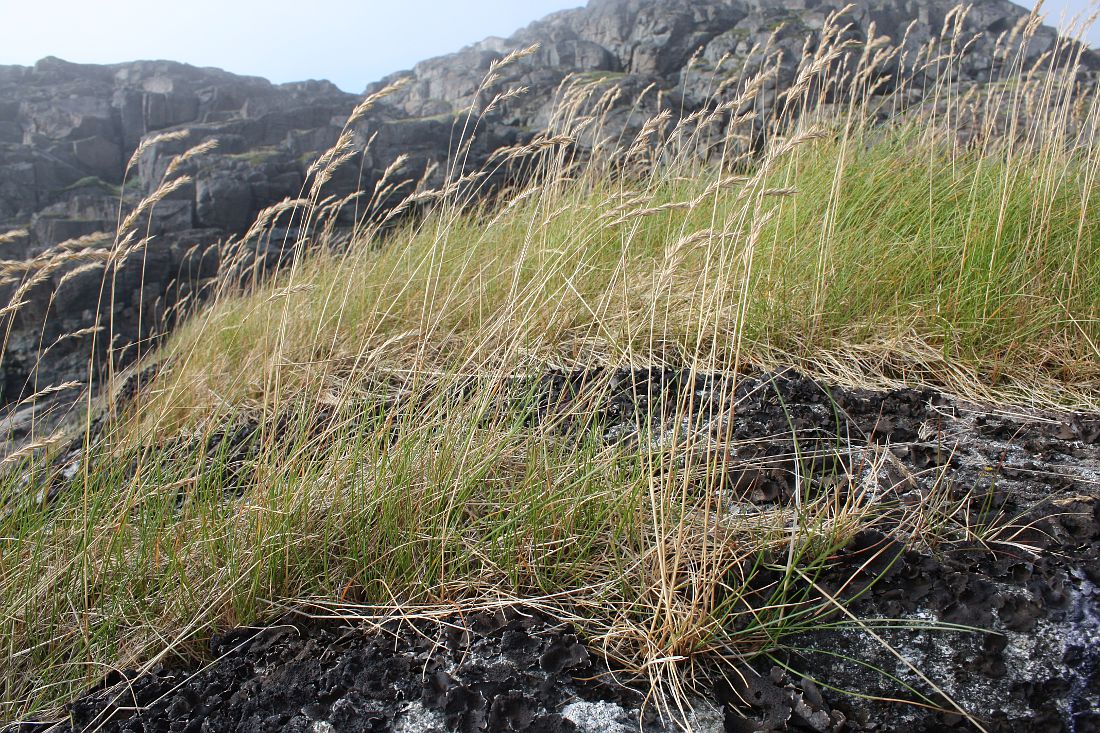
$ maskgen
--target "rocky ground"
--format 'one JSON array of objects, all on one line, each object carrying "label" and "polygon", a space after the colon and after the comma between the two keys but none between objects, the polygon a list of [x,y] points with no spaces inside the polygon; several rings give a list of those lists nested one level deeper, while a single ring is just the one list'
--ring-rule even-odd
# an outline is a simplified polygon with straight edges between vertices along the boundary
[{"label": "rocky ground", "polygon": [[[691,376],[678,370],[553,373],[540,380],[543,419],[564,409],[600,383],[602,407],[583,418],[598,421],[607,441],[660,440],[673,406],[682,416],[685,405],[702,418],[696,425],[726,457],[730,477],[723,485],[736,512],[754,512],[792,501],[795,449],[818,458],[801,466],[809,493],[844,491],[834,478],[871,470],[883,505],[911,506],[949,500],[932,543],[898,544],[889,525],[862,531],[819,580],[823,591],[843,596],[858,624],[839,611],[824,627],[788,639],[769,655],[747,660],[694,692],[691,729],[702,731],[1100,731],[1100,416],[980,407],[927,390],[879,391],[831,387],[788,371],[739,377]],[[250,731],[586,731],[594,733],[676,730],[675,723],[610,671],[578,631],[541,613],[513,608],[425,620],[369,625],[291,617],[269,628],[236,630],[213,640],[209,663],[196,667],[165,665],[148,674],[117,672],[70,707],[65,723],[13,726],[5,730]]]},{"label": "rocky ground", "polygon": [[[313,623],[292,623],[259,630],[240,630],[215,640],[210,651],[218,661],[198,672],[179,670],[129,678],[119,673],[72,707],[72,720],[51,730],[189,731],[210,730],[260,731],[279,730],[324,733],[339,731],[465,731],[614,731],[636,729],[643,719],[647,730],[668,730],[653,713],[641,715],[642,696],[603,677],[608,671],[587,651],[570,628],[538,614],[512,609],[428,621],[388,623],[370,631]],[[703,706],[695,719],[711,730],[721,730],[721,714]]]}]

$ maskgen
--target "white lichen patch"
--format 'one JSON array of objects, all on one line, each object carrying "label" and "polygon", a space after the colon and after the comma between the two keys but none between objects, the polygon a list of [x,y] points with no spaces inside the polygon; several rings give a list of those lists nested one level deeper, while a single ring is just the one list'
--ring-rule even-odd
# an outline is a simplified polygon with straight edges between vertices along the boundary
[{"label": "white lichen patch", "polygon": [[561,712],[563,718],[573,723],[583,733],[634,733],[640,729],[636,722],[632,728],[628,722],[629,718],[625,710],[617,704],[609,702],[592,702],[578,701],[565,706]]},{"label": "white lichen patch", "polygon": [[421,702],[412,702],[396,720],[393,729],[395,733],[448,733],[445,721],[440,713],[427,709]]},{"label": "white lichen patch", "polygon": [[698,700],[688,715],[687,724],[684,728],[688,733],[723,733],[725,729],[724,713],[709,702]]}]

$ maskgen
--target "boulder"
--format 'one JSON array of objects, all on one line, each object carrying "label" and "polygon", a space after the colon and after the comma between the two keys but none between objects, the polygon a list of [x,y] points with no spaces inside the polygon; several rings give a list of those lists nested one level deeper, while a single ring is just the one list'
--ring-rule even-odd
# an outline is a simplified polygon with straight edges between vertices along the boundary
[{"label": "boulder", "polygon": [[232,232],[241,231],[246,228],[253,218],[255,204],[249,184],[233,173],[220,171],[204,176],[196,181],[196,216],[200,225]]},{"label": "boulder", "polygon": [[97,177],[107,181],[116,182],[121,181],[123,169],[122,150],[118,142],[102,136],[95,136],[75,141],[71,144],[73,156],[77,164]]}]

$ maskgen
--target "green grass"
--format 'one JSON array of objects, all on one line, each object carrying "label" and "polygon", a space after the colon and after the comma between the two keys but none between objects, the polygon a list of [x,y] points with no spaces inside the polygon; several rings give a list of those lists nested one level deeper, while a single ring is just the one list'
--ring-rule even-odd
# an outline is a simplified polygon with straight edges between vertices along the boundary
[{"label": "green grass", "polygon": [[61,189],[60,192],[65,193],[87,188],[92,188],[96,189],[101,193],[105,193],[116,197],[120,195],[121,191],[121,187],[117,185],[109,183],[95,176],[87,176]]},{"label": "green grass", "polygon": [[[686,181],[642,183],[644,202],[614,214],[627,196],[605,183],[569,185],[549,199],[522,202],[501,218],[489,212],[443,221],[444,214],[388,237],[385,244],[314,258],[257,294],[230,298],[205,312],[172,339],[173,371],[162,398],[193,414],[222,400],[260,399],[274,378],[299,385],[349,369],[373,348],[399,368],[433,350],[433,359],[473,362],[522,350],[525,359],[630,363],[653,360],[655,343],[673,361],[730,369],[736,356],[743,363],[795,363],[809,368],[847,358],[858,377],[911,378],[962,390],[1037,390],[1088,404],[1100,387],[1100,200],[1093,185],[1091,150],[1069,152],[1055,165],[1035,152],[1007,161],[1000,156],[914,145],[915,133],[905,129],[865,144],[828,138],[809,142],[775,161],[759,178],[706,195],[716,177],[706,170]],[[328,369],[284,369],[269,362],[276,352],[286,364],[328,364]],[[620,182],[634,192],[639,182]]]},{"label": "green grass", "polygon": [[262,165],[275,159],[281,157],[281,150],[276,146],[261,146],[242,153],[232,154],[227,156],[235,160],[240,160],[248,163],[254,166]]},{"label": "green grass", "polygon": [[[877,122],[872,104],[835,105],[809,95],[808,82],[785,93],[807,113],[778,120],[755,150],[742,145],[746,124],[719,125],[718,158],[700,159],[694,127],[654,124],[636,140],[613,140],[582,159],[568,141],[602,138],[598,98],[567,95],[546,137],[517,152],[535,173],[523,186],[478,204],[476,178],[451,176],[442,190],[410,194],[427,211],[393,229],[366,224],[348,248],[329,248],[320,183],[306,193],[305,214],[316,224],[295,264],[272,281],[241,288],[228,283],[160,349],[161,373],[110,422],[72,478],[49,503],[24,501],[51,478],[40,456],[27,454],[1,487],[0,570],[0,629],[0,717],[48,712],[113,667],[140,665],[163,655],[196,656],[216,629],[268,620],[285,607],[354,603],[407,612],[462,603],[534,602],[571,619],[619,664],[668,684],[681,672],[774,650],[792,635],[827,622],[838,610],[813,585],[855,533],[872,525],[927,546],[955,538],[946,497],[915,508],[884,504],[853,476],[843,497],[802,495],[788,505],[752,514],[724,512],[730,474],[685,404],[664,425],[652,414],[641,425],[662,439],[609,445],[591,418],[610,386],[599,382],[561,418],[538,418],[537,378],[558,367],[666,365],[700,373],[788,363],[828,379],[866,384],[929,383],[972,397],[1094,407],[1100,402],[1100,214],[1095,96],[1050,73],[990,87],[984,126],[967,145],[957,136],[967,108],[948,85],[930,92],[932,103]],[[351,148],[348,135],[315,172],[321,181]],[[257,427],[242,447],[225,437],[240,423]],[[1008,133],[1000,124],[1023,115],[1030,122]],[[803,62],[811,77],[828,48]]]},{"label": "green grass", "polygon": [[588,631],[605,635],[609,650],[627,664],[639,664],[654,645],[670,655],[692,658],[732,657],[766,647],[828,612],[800,580],[785,581],[782,565],[791,538],[785,528],[792,518],[805,526],[792,549],[795,565],[815,576],[854,531],[876,523],[879,513],[857,502],[838,511],[831,499],[714,525],[706,517],[718,507],[703,486],[682,486],[677,451],[609,446],[588,430],[564,436],[530,422],[531,405],[520,396],[512,409],[494,409],[478,389],[471,398],[444,398],[432,388],[437,404],[400,414],[386,409],[381,395],[365,395],[316,431],[290,420],[281,437],[259,435],[243,465],[232,465],[226,443],[197,436],[187,443],[94,458],[88,475],[44,510],[32,507],[4,520],[5,603],[13,636],[27,652],[12,655],[1,679],[4,699],[34,707],[76,692],[100,664],[137,663],[167,645],[176,655],[198,653],[194,642],[219,627],[257,622],[273,613],[269,601],[283,599],[360,602],[404,608],[499,599],[541,599],[588,618]]}]

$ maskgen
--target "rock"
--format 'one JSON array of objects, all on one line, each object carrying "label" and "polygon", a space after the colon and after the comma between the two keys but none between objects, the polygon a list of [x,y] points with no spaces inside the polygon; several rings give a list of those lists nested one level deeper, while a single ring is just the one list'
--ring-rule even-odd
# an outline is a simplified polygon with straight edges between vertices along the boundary
[{"label": "rock", "polygon": [[[458,731],[572,733],[672,733],[683,728],[660,718],[639,694],[608,678],[606,666],[589,661],[557,673],[548,673],[539,665],[539,651],[568,637],[564,627],[537,612],[507,609],[497,612],[456,615],[441,622],[384,623],[382,632],[349,631],[317,624],[233,631],[211,643],[219,662],[197,671],[164,667],[143,676],[129,669],[110,674],[96,689],[70,706],[70,719],[52,728],[60,733],[98,728],[103,731],[280,729],[316,733],[339,731],[386,731],[416,733]],[[697,733],[713,733],[718,716],[706,702],[698,701],[700,712],[692,716]],[[0,730],[15,733],[15,726]]]},{"label": "rock", "polygon": [[119,144],[105,137],[92,137],[72,142],[73,156],[80,167],[86,169],[102,179],[114,182],[120,182],[123,163],[122,158],[122,151]]},{"label": "rock", "polygon": [[254,204],[250,187],[247,182],[232,174],[220,172],[196,180],[196,212],[199,223],[204,226],[234,232],[243,230],[253,219]]}]

